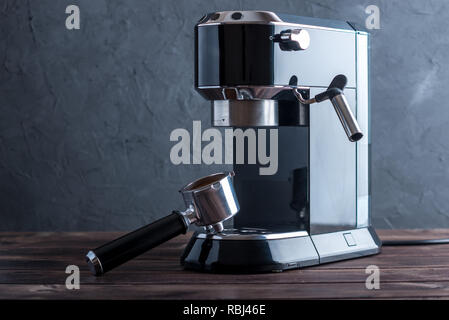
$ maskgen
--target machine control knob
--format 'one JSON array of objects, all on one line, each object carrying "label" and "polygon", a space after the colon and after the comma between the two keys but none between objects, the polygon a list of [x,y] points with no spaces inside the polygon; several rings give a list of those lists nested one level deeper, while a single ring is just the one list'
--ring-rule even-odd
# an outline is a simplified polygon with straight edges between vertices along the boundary
[{"label": "machine control knob", "polygon": [[308,48],[310,44],[310,37],[308,31],[303,29],[289,29],[282,32],[273,36],[272,39],[274,42],[278,42],[281,50],[288,51],[295,51],[304,50]]}]

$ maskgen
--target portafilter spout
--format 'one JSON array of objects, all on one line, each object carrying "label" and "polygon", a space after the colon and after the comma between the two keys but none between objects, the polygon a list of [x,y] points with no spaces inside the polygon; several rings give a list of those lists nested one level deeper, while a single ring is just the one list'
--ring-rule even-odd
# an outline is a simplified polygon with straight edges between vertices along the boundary
[{"label": "portafilter spout", "polygon": [[240,208],[232,183],[233,172],[224,172],[207,176],[190,183],[180,190],[182,194],[187,207],[185,211],[174,211],[169,215],[152,223],[105,244],[88,252],[86,258],[89,268],[94,275],[98,276],[171,239],[186,232],[189,226],[193,224],[218,232],[223,230],[223,222],[236,214]]},{"label": "portafilter spout", "polygon": [[347,80],[346,76],[342,75],[337,75],[332,81],[327,90],[317,95],[311,99],[304,99],[299,91],[295,88],[293,91],[298,100],[303,104],[311,104],[324,101],[328,99],[331,101],[343,127],[347,136],[351,142],[355,142],[359,140],[363,137],[360,127],[349,106],[343,91],[345,86],[346,86]]}]

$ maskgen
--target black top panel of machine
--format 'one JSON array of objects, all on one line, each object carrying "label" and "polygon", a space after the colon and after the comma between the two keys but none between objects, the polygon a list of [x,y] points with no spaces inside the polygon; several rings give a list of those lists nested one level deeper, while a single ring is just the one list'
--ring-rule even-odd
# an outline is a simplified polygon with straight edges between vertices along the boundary
[{"label": "black top panel of machine", "polygon": [[[302,62],[309,66],[306,72],[310,72],[310,60],[314,63],[325,62],[326,56],[332,48],[348,59],[340,63],[353,62],[354,46],[331,36],[329,32],[316,33],[320,30],[334,31],[340,34],[347,34],[346,39],[351,38],[353,42],[355,31],[348,22],[280,14],[264,11],[228,11],[212,13],[204,16],[195,27],[195,88],[218,87],[291,85],[289,79],[278,75],[286,70],[304,71],[304,66],[300,67],[294,65],[286,66],[291,63],[293,57],[307,57],[301,54],[297,55],[289,51],[280,51],[275,39],[282,32],[292,29],[307,29],[314,38],[312,40],[315,52],[320,47],[320,56],[315,57],[310,55]],[[344,69],[352,69],[356,66],[349,66]],[[330,74],[329,78],[335,75]],[[324,44],[327,40],[328,44]]]}]

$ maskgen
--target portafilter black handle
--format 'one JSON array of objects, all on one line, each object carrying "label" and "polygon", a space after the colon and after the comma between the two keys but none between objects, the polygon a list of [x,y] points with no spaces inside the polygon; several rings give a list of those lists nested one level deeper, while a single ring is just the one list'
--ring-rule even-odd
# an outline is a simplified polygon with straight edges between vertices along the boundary
[{"label": "portafilter black handle", "polygon": [[88,252],[86,256],[86,260],[91,271],[94,275],[99,276],[145,252],[181,234],[186,233],[189,223],[180,211],[173,211],[173,213],[152,223],[147,225],[116,239]]},{"label": "portafilter black handle", "polygon": [[163,218],[88,252],[86,259],[90,269],[94,275],[101,275],[137,256],[149,250],[178,235],[186,232],[190,224],[193,224],[220,232],[223,230],[223,222],[236,214],[240,209],[232,183],[233,172],[223,172],[210,175],[199,179],[184,186],[180,191],[188,208],[184,212],[175,211],[170,215]]}]

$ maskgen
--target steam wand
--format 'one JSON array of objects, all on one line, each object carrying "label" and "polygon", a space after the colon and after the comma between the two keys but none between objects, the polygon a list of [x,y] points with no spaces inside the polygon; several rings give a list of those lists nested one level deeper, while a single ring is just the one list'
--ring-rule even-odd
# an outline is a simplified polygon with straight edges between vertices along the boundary
[{"label": "steam wand", "polygon": [[321,102],[329,99],[332,103],[343,127],[350,141],[353,142],[360,140],[363,136],[360,127],[355,118],[350,108],[343,92],[345,85],[346,87],[347,79],[345,75],[337,75],[332,81],[327,90],[310,99],[304,99],[300,92],[296,89],[292,90],[299,102],[306,105]]}]

